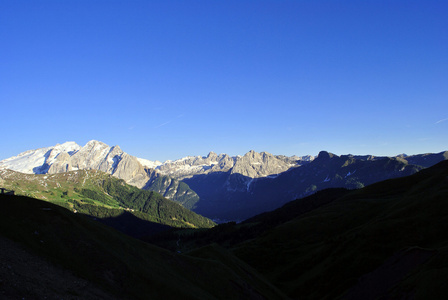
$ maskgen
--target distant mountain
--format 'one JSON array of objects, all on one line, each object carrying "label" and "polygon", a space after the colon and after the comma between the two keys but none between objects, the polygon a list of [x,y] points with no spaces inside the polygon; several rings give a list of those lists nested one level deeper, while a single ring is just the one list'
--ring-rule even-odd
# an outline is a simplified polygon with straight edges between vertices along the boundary
[{"label": "distant mountain", "polygon": [[88,215],[96,218],[102,222],[135,237],[140,237],[173,227],[196,228],[208,228],[216,225],[211,221],[183,207],[179,203],[166,199],[156,192],[142,190],[127,184],[123,181],[103,172],[95,170],[81,170],[55,174],[48,174],[38,175],[21,173],[9,170],[0,170],[0,186],[14,191],[19,195],[29,196],[39,199],[45,200],[64,207],[74,212]]},{"label": "distant mountain", "polygon": [[180,203],[185,207],[205,216],[217,220],[243,220],[259,213],[277,208],[290,201],[329,187],[343,187],[353,189],[386,179],[409,175],[448,158],[448,151],[436,154],[425,154],[409,156],[404,154],[394,157],[385,157],[346,155],[338,156],[325,151],[320,152],[318,156],[290,157],[262,152],[250,151],[244,155],[232,157],[226,154],[218,154],[211,152],[206,156],[188,157],[173,161],[159,162],[134,157],[124,152],[117,146],[111,147],[99,141],[90,141],[83,148],[72,142],[41,149],[28,151],[0,162],[0,169],[5,168],[27,173],[48,174],[64,172],[72,170],[93,169],[106,172],[137,187],[158,192],[165,197]]},{"label": "distant mountain", "polygon": [[16,156],[0,161],[0,168],[14,170],[22,173],[31,174],[43,174],[47,173],[51,165],[55,162],[58,155],[62,153],[66,153],[70,156],[79,151],[81,147],[74,142],[67,142],[63,144],[57,144],[56,146],[37,149],[35,150],[29,150],[19,154]]},{"label": "distant mountain", "polygon": [[[185,183],[181,183],[177,180],[168,177],[157,171],[146,166],[148,165],[157,166],[158,162],[151,162],[137,158],[128,154],[121,150],[119,146],[109,146],[104,143],[98,141],[92,140],[82,147],[73,142],[68,142],[51,147],[43,148],[35,150],[30,150],[13,157],[0,161],[0,169],[8,169],[27,174],[54,174],[79,170],[98,170],[112,175],[117,178],[125,180],[129,184],[141,188],[155,191],[170,199],[175,200],[181,203],[195,203],[199,197]],[[170,185],[166,186],[152,183],[171,181]],[[145,162],[145,167],[139,162]]]},{"label": "distant mountain", "polygon": [[0,168],[10,169],[16,171],[29,174],[51,174],[67,172],[77,170],[89,170],[93,169],[108,173],[118,178],[123,179],[128,183],[138,187],[143,187],[150,177],[146,173],[145,168],[140,164],[136,158],[122,151],[119,146],[115,146],[111,147],[101,142],[92,140],[82,147],[73,142],[69,142],[50,147],[27,151],[16,156],[0,162]]},{"label": "distant mountain", "polygon": [[291,157],[281,156],[275,156],[269,153],[265,152],[258,153],[252,150],[242,156],[238,156],[232,157],[226,154],[222,154],[218,155],[211,151],[207,156],[203,157],[200,156],[183,158],[175,161],[168,161],[155,167],[163,174],[180,180],[194,176],[220,172],[227,172],[236,173],[253,178],[259,178],[281,173],[293,167],[296,167],[315,159],[311,156],[300,157],[296,156]]},{"label": "distant mountain", "polygon": [[436,153],[431,153],[416,155],[409,156],[405,154],[399,155],[396,157],[406,161],[410,164],[412,164],[422,166],[426,168],[434,165],[443,160],[448,160],[448,151],[444,151],[446,152]]},{"label": "distant mountain", "polygon": [[[306,197],[292,201],[273,211],[260,214],[241,223],[225,223],[210,229],[186,235],[184,231],[170,232],[153,238],[151,242],[175,250],[186,251],[200,257],[202,252],[209,244],[222,246],[253,267],[293,299],[445,299],[448,295],[448,289],[445,283],[448,273],[448,162],[446,160],[409,176],[381,181],[356,190],[328,188]],[[320,164],[336,165],[346,159],[359,159],[336,157],[323,152],[316,161]],[[390,171],[398,166],[398,158],[378,159],[382,166],[386,162]]]},{"label": "distant mountain", "polygon": [[[107,173],[124,180],[129,184],[147,190],[156,191],[165,197],[178,202],[188,209],[196,209],[201,198],[181,179],[190,178],[194,176],[225,172],[258,178],[275,175],[302,164],[306,164],[314,158],[313,156],[297,157],[275,156],[265,152],[259,153],[252,151],[243,156],[231,157],[225,154],[218,154],[211,152],[205,157],[188,157],[174,161],[168,161],[164,163],[134,157],[121,150],[119,146],[109,146],[101,142],[92,140],[82,147],[72,141],[50,147],[27,151],[13,157],[0,161],[0,169],[8,169],[28,174],[54,174],[78,170],[98,170]],[[240,185],[229,182],[229,188],[246,189]]]},{"label": "distant mountain", "polygon": [[[194,157],[188,157],[174,161],[168,161],[156,167],[156,172],[174,179],[162,178],[157,181],[151,180],[146,188],[160,192],[165,195],[164,189],[172,179],[177,184],[176,180],[185,183],[189,186],[191,183],[195,185],[195,189],[191,189],[196,193],[182,199],[180,195],[172,199],[181,202],[185,207],[201,213],[208,214],[208,211],[201,209],[208,198],[221,199],[228,194],[228,191],[245,194],[253,179],[259,178],[274,177],[292,168],[306,164],[313,160],[314,156],[297,157],[275,156],[269,153],[265,152],[258,153],[254,151],[250,151],[244,155],[232,157],[226,154],[218,155],[212,151],[205,157],[198,156]],[[216,208],[222,211],[217,214],[211,213],[210,216],[217,218],[233,218],[234,216],[227,215],[228,208],[224,207],[230,203],[225,202],[217,205]],[[161,182],[166,183],[161,189],[157,188]],[[203,185],[200,184],[205,177],[206,183]],[[221,189],[225,188],[225,194]],[[201,196],[196,195],[201,192]]]},{"label": "distant mountain", "polygon": [[[339,156],[323,151],[314,160],[298,167],[294,167],[280,174],[257,178],[246,176],[233,171],[194,176],[183,180],[199,195],[200,200],[196,205],[195,212],[213,219],[234,220],[243,220],[260,213],[275,209],[292,200],[306,196],[323,189],[340,187],[352,189],[360,188],[382,180],[410,175],[422,169],[423,166],[410,164],[404,159],[400,157],[382,157],[345,155]],[[448,151],[442,153],[430,155],[432,163],[446,159]],[[408,160],[419,161],[427,155],[409,157]]]}]

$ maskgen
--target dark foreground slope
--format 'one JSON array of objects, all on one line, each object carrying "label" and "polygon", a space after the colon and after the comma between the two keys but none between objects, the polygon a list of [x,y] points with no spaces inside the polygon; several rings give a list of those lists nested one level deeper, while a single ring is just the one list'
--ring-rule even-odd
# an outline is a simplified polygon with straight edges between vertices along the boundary
[{"label": "dark foreground slope", "polygon": [[[346,194],[330,203],[277,226],[256,239],[240,245],[235,250],[236,255],[246,261],[268,277],[293,298],[304,296],[308,299],[333,299],[339,297],[346,299],[377,299],[381,297],[397,299],[407,298],[426,299],[436,299],[442,295],[448,298],[448,288],[445,283],[448,273],[448,161],[444,162],[408,177],[384,181]],[[274,213],[279,215],[288,213],[280,210]],[[261,222],[273,216],[266,216]],[[300,199],[295,204],[300,205]]]},{"label": "dark foreground slope", "polygon": [[80,299],[227,299],[281,299],[285,297],[249,267],[225,251],[219,251],[219,255],[212,253],[208,258],[196,258],[170,252],[154,246],[138,241],[82,215],[76,214],[51,203],[21,196],[12,196],[0,195],[0,238],[2,242],[0,272],[0,297],[7,299],[43,299],[47,298]]},{"label": "dark foreground slope", "polygon": [[448,160],[410,176],[383,181],[358,190],[334,189],[323,190],[311,196],[291,202],[274,211],[259,215],[240,224],[230,223],[219,225],[211,229],[199,231],[184,231],[172,233],[164,239],[161,235],[155,242],[172,249],[191,250],[196,255],[206,248],[193,249],[211,243],[217,243],[231,250],[236,256],[255,268],[289,296],[295,299],[447,299],[448,289],[445,282],[448,277]]}]

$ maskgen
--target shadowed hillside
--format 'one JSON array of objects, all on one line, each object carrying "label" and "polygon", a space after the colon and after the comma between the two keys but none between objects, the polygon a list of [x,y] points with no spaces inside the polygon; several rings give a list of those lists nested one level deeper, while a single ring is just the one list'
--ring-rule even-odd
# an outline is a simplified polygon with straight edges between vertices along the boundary
[{"label": "shadowed hillside", "polygon": [[[222,224],[212,229],[196,231],[188,230],[174,232],[154,238],[153,242],[172,249],[189,250],[198,255],[197,247],[212,243],[217,243],[229,249],[238,257],[252,266],[268,278],[289,296],[295,299],[440,299],[440,295],[448,296],[445,280],[448,276],[448,160],[410,176],[383,181],[358,190],[327,189],[308,197],[291,202],[272,212],[265,213],[239,224],[233,223]],[[172,243],[177,238],[177,244]]]},{"label": "shadowed hillside", "polygon": [[[81,215],[73,213],[52,203],[21,196],[0,195],[0,238],[7,241],[10,254],[17,249],[22,252],[20,256],[29,266],[40,265],[49,267],[46,269],[25,271],[23,262],[17,260],[9,265],[1,265],[0,272],[2,283],[0,291],[4,297],[11,299],[33,298],[42,299],[46,297],[77,299],[110,299],[110,296],[121,299],[282,299],[286,298],[249,267],[224,250],[215,255],[201,259],[173,253],[139,241]],[[47,272],[59,272],[61,279],[52,286],[50,282],[53,278]],[[73,284],[61,289],[64,281],[76,280],[80,278],[78,286]],[[17,282],[27,282],[26,289]],[[13,254],[7,257],[14,259],[17,255]],[[46,291],[39,286],[51,288]],[[30,283],[38,279],[38,283]]]}]

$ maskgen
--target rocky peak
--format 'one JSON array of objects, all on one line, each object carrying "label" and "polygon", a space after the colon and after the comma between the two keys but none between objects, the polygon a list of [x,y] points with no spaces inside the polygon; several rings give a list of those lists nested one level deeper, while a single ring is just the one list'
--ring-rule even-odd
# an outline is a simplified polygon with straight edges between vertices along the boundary
[{"label": "rocky peak", "polygon": [[84,146],[93,146],[98,145],[107,146],[106,144],[100,141],[96,140],[91,140]]},{"label": "rocky peak", "polygon": [[106,148],[110,148],[108,145],[102,142],[94,140],[90,140],[85,146],[80,149],[84,151],[85,152],[93,152],[100,151]]},{"label": "rocky peak", "polygon": [[250,150],[250,151],[246,153],[243,157],[251,158],[254,159],[258,156],[261,155],[253,150]]},{"label": "rocky peak", "polygon": [[218,157],[218,156],[215,152],[211,151],[211,153],[210,151],[206,158],[213,159],[217,159]]},{"label": "rocky peak", "polygon": [[122,152],[123,152],[119,146],[118,145],[114,145],[116,146],[111,147],[111,151]]},{"label": "rocky peak", "polygon": [[263,177],[283,172],[289,169],[291,165],[282,160],[277,158],[271,154],[266,152],[259,153],[252,150],[241,157],[237,157],[233,168],[231,172],[233,174],[240,174],[249,177],[254,178]]},{"label": "rocky peak", "polygon": [[335,156],[335,155],[326,151],[320,151],[318,155],[317,159],[322,160],[328,160]]},{"label": "rocky peak", "polygon": [[57,155],[55,160],[51,165],[49,168],[47,173],[51,174],[55,173],[59,173],[71,171],[72,169],[70,162],[70,157],[69,153],[65,152],[62,152]]}]

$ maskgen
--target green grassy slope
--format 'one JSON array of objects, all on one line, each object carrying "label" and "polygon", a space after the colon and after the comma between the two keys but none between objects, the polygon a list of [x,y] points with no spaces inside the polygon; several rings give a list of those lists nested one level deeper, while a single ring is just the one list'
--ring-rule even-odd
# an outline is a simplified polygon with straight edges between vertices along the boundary
[{"label": "green grassy slope", "polygon": [[83,213],[97,218],[108,219],[118,218],[124,214],[130,214],[139,219],[172,227],[195,228],[209,228],[215,225],[213,222],[184,208],[176,202],[166,199],[156,192],[142,190],[127,184],[123,181],[103,172],[92,170],[88,171],[82,170],[50,175],[36,175],[24,174],[7,170],[2,170],[0,175],[2,187],[14,190],[16,194],[28,196],[48,201],[67,208],[75,212]]},{"label": "green grassy slope", "polygon": [[179,203],[184,207],[191,210],[196,207],[196,203],[200,200],[198,195],[185,183],[181,181],[171,178],[168,176],[156,176],[149,181],[143,189],[157,192]]},{"label": "green grassy slope", "polygon": [[[0,195],[0,235],[22,245],[28,251],[49,260],[56,265],[69,270],[75,275],[88,281],[118,298],[129,299],[285,299],[282,294],[243,263],[224,252],[220,252],[220,256],[212,255],[208,257],[198,258],[173,253],[145,243],[127,236],[80,214],[75,214],[61,207],[51,203],[22,196],[14,196]],[[71,291],[71,295],[64,296],[81,300],[82,294]],[[13,288],[2,285],[0,289]],[[19,273],[14,276],[23,276]],[[28,295],[34,291],[28,291]],[[239,272],[234,271],[235,267]]]}]

